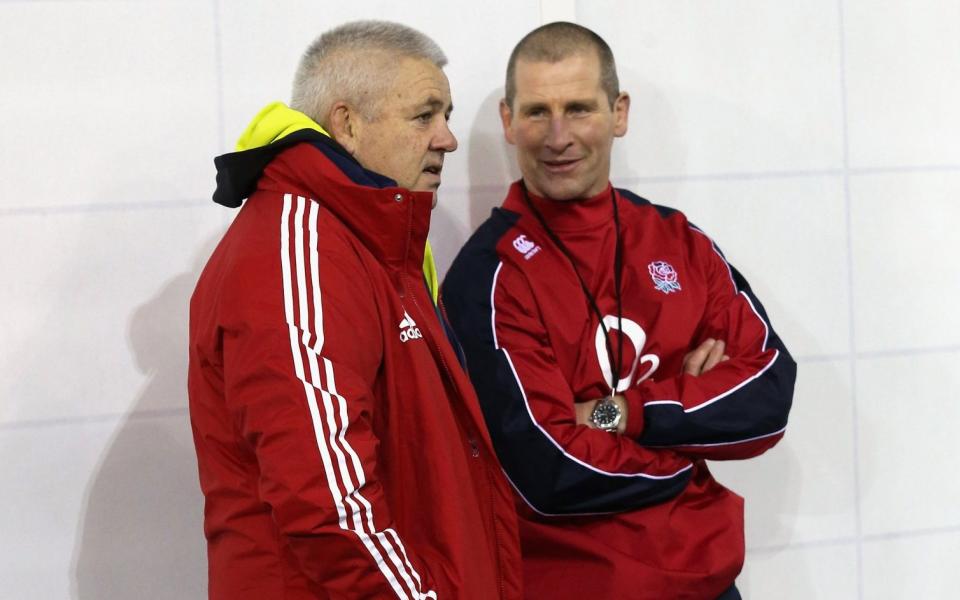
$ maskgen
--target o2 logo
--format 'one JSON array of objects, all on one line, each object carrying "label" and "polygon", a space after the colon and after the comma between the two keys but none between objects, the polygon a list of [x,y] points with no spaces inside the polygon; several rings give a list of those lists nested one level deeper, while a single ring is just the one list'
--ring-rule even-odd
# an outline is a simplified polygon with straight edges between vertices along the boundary
[{"label": "o2 logo", "polygon": [[[622,316],[620,333],[627,338],[633,346],[635,351],[635,357],[627,376],[621,377],[615,391],[617,393],[621,393],[627,390],[634,382],[633,378],[639,364],[649,364],[644,373],[635,379],[636,384],[648,378],[659,368],[660,358],[654,354],[640,355],[646,342],[646,333],[638,323]],[[603,328],[598,323],[595,339],[597,357],[604,380],[611,389],[613,388],[613,375],[609,357],[607,351]],[[618,330],[618,318],[614,315],[606,315],[602,320],[608,331]]]}]

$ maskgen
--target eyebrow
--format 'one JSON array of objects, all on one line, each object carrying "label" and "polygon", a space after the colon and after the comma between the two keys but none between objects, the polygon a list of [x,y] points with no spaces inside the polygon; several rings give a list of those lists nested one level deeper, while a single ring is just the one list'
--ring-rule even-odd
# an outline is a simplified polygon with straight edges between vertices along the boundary
[{"label": "eyebrow", "polygon": [[[572,108],[593,108],[599,106],[599,102],[593,98],[584,98],[582,99],[573,99],[568,101],[563,104],[563,109],[566,110]],[[518,112],[528,112],[534,109],[550,109],[550,102],[532,101],[533,102],[523,103],[518,106]]]},{"label": "eyebrow", "polygon": [[[423,107],[425,106],[437,111],[442,110],[445,106],[445,102],[442,100],[434,96],[431,96],[425,101],[417,105],[419,107]],[[453,111],[453,106],[452,102],[446,110],[447,115]]]}]

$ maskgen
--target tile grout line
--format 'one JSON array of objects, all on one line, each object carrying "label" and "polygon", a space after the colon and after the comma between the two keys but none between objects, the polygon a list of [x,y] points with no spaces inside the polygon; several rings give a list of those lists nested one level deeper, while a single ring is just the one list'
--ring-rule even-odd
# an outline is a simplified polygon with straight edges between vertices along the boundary
[{"label": "tile grout line", "polygon": [[17,430],[44,429],[56,427],[92,424],[121,420],[130,421],[137,421],[188,415],[188,408],[178,408],[143,410],[121,413],[106,413],[86,416],[39,419],[17,422],[0,423],[0,433]]},{"label": "tile grout line", "polygon": [[868,167],[852,168],[846,169],[851,176],[867,175],[898,174],[899,173],[925,173],[948,172],[960,171],[960,165],[954,164],[943,164],[939,165],[907,165],[880,167]]},{"label": "tile grout line", "polygon": [[839,353],[837,354],[800,355],[793,356],[796,362],[801,364],[818,363],[838,361],[846,361],[851,359],[852,355],[849,353]]},{"label": "tile grout line", "polygon": [[857,359],[855,307],[852,210],[852,202],[850,186],[850,149],[848,111],[846,41],[844,0],[838,0],[837,4],[838,18],[840,82],[842,127],[843,159],[843,184],[847,247],[849,339],[850,359],[849,364],[852,423],[854,511],[857,596],[859,600],[863,600],[864,591],[863,544],[861,493],[861,486],[858,391],[857,380]]},{"label": "tile grout line", "polygon": [[862,537],[865,542],[876,542],[894,540],[914,539],[922,537],[960,533],[960,525],[942,527],[924,528],[909,531],[891,532],[867,535]]},{"label": "tile grout line", "polygon": [[921,348],[906,348],[898,350],[883,350],[859,352],[853,356],[858,359],[894,358],[943,353],[953,353],[960,352],[960,345],[950,345],[946,346],[941,346]]},{"label": "tile grout line", "polygon": [[960,352],[960,345],[938,346],[867,351],[852,353],[819,354],[797,355],[793,357],[799,362],[808,363],[814,363],[847,360],[866,360],[886,358],[897,358],[910,357],[934,354],[944,354]]},{"label": "tile grout line", "polygon": [[690,174],[639,176],[617,178],[617,182],[625,185],[632,184],[647,184],[691,182],[742,181],[831,177],[850,177],[893,174],[956,172],[960,171],[960,165],[943,164],[941,165],[897,165],[881,167],[872,167],[825,169],[742,172]]},{"label": "tile grout line", "polygon": [[[960,172],[960,165],[942,165],[940,166],[892,167],[861,169],[810,171],[793,171],[692,175],[684,176],[644,177],[617,178],[616,185],[652,184],[676,182],[743,181],[776,179],[831,177],[847,177],[859,174],[881,174],[943,172]],[[199,205],[205,207],[209,206],[209,198],[198,196],[197,200],[181,199],[172,201],[122,202],[94,202],[76,205],[19,206],[0,208],[0,217],[10,217],[67,213],[139,210],[143,209],[195,207]],[[478,193],[504,193],[507,186],[499,184],[486,184],[468,185],[450,185],[443,188],[445,195]],[[221,125],[220,144],[226,145],[224,127]],[[225,119],[221,106],[221,122]]]},{"label": "tile grout line", "polygon": [[[95,422],[125,417],[132,418],[149,418],[169,416],[187,411],[186,407],[175,409],[163,409],[117,413],[106,413],[79,417],[57,418],[44,418],[0,423],[0,431],[21,428],[42,428],[46,426],[52,427],[75,423]],[[794,357],[798,363],[805,364],[838,361],[854,361],[858,359],[890,358],[905,357],[928,354],[960,352],[960,345],[936,347],[885,351],[873,351],[869,352],[814,355],[799,355]],[[876,536],[865,536],[864,540],[872,540]],[[782,547],[793,547],[788,544]],[[756,550],[764,550],[763,546]]]},{"label": "tile grout line", "polygon": [[787,543],[745,549],[747,553],[762,554],[767,554],[780,552],[788,550],[798,550],[839,546],[856,543],[858,538],[854,536],[844,536],[846,537],[832,538],[795,543]]},{"label": "tile grout line", "polygon": [[28,206],[20,207],[0,208],[0,218],[9,217],[87,213],[108,212],[112,211],[123,212],[134,212],[142,210],[195,208],[207,208],[209,200],[205,199],[180,198],[172,200],[140,201],[134,202],[98,202],[69,205]]},{"label": "tile grout line", "polygon": [[652,176],[637,176],[621,178],[617,178],[618,182],[625,184],[646,184],[690,182],[741,181],[800,178],[837,177],[844,175],[843,169],[801,170],[765,171],[747,172],[713,173]]},{"label": "tile grout line", "polygon": [[893,540],[909,540],[932,536],[960,534],[960,525],[949,526],[932,528],[924,528],[858,536],[849,536],[834,538],[830,538],[793,543],[788,543],[754,547],[746,549],[747,553],[760,554],[768,554],[791,550],[799,550],[840,546],[850,544],[872,543]]}]

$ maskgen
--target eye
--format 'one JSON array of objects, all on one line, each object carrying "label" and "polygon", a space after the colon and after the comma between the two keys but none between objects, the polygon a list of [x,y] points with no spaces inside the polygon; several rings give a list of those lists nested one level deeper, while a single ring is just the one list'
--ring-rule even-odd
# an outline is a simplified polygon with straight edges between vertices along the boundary
[{"label": "eye", "polygon": [[415,118],[415,120],[422,124],[429,124],[433,117],[433,113],[429,111],[418,114]]}]

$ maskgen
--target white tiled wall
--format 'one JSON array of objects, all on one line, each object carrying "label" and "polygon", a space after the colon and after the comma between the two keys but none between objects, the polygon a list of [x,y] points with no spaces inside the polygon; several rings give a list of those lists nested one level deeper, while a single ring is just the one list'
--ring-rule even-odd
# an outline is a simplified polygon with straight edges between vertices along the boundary
[{"label": "white tiled wall", "polygon": [[712,463],[711,470],[719,480],[745,498],[747,548],[759,550],[827,542],[856,537],[857,515],[854,476],[854,445],[850,434],[854,420],[850,370],[847,361],[802,362],[791,419],[791,425],[782,442],[765,454],[751,461]]},{"label": "white tiled wall", "polygon": [[0,583],[0,599],[50,598],[109,599],[144,598],[174,600],[205,597],[205,544],[202,533],[202,499],[196,481],[192,439],[187,418],[183,413],[166,416],[90,419],[83,421],[25,425],[0,429],[0,476],[3,482],[5,510],[0,512]]},{"label": "white tiled wall", "polygon": [[0,71],[2,78],[0,117],[5,139],[0,146],[0,209],[114,203],[133,204],[190,199],[208,194],[210,161],[199,159],[217,151],[218,117],[214,13],[209,3],[184,0],[164,2],[129,2],[7,1],[0,3]]},{"label": "white tiled wall", "polygon": [[804,2],[768,2],[761,0],[630,2],[610,0],[579,0],[577,7],[579,22],[593,28],[612,45],[619,67],[622,87],[634,94],[628,159],[616,161],[621,176],[661,176],[832,169],[843,165],[842,104],[839,86],[840,58],[838,14],[835,0],[808,0]]},{"label": "white tiled wall", "polygon": [[772,599],[847,598],[955,598],[960,585],[957,537],[960,532],[959,490],[952,473],[958,380],[956,362],[960,348],[960,247],[953,220],[960,216],[960,121],[960,5],[946,0],[820,0],[798,3],[734,0],[724,2],[579,0],[577,20],[597,30],[615,48],[623,86],[634,98],[628,137],[617,142],[613,179],[654,201],[679,208],[709,233],[752,284],[800,365],[791,427],[779,446],[756,460],[712,466],[719,479],[746,496],[748,558],[739,582],[746,598]]},{"label": "white tiled wall", "polygon": [[[745,568],[737,583],[743,598],[750,600],[851,600],[859,597],[857,569],[857,549],[853,543],[841,543],[832,544],[788,547],[768,551],[748,552]],[[876,596],[861,596],[872,600]],[[911,598],[914,596],[906,595],[900,598]],[[939,596],[945,599],[950,596]]]},{"label": "white tiled wall", "polygon": [[955,390],[960,389],[960,371],[954,366],[960,357],[960,352],[934,352],[930,353],[906,353],[858,360],[856,366],[860,439],[861,509],[863,534],[874,535],[953,527],[960,531],[960,479],[951,476],[956,423],[960,423],[960,403],[956,402]]},{"label": "white tiled wall", "polygon": [[866,168],[942,165],[960,166],[960,113],[956,109],[960,101],[960,4],[954,0],[844,0],[846,55],[847,108],[851,167]]},{"label": "white tiled wall", "polygon": [[90,415],[119,414],[132,410],[182,408],[186,377],[187,301],[200,268],[222,232],[222,216],[200,196],[193,207],[158,207],[98,210],[52,210],[45,213],[0,216],[0,237],[5,249],[0,254],[0,269],[9,283],[0,288],[0,340],[0,353],[5,375],[0,381],[0,424],[47,419],[82,418]]},{"label": "white tiled wall", "polygon": [[[682,210],[692,222],[712,237],[730,262],[742,273],[773,318],[776,330],[787,341],[792,354],[801,357],[845,354],[850,350],[849,273],[843,178],[839,176],[706,180],[655,182],[613,176],[616,185],[630,188],[652,201]],[[626,139],[622,146],[632,143]]]},{"label": "white tiled wall", "polygon": [[660,203],[681,208],[713,237],[750,281],[801,366],[791,427],[781,445],[754,461],[713,465],[717,477],[747,498],[748,558],[738,584],[748,599],[951,598],[960,586],[958,479],[951,472],[960,350],[960,250],[951,217],[960,217],[960,10],[953,0],[670,1],[526,0],[512,2],[264,1],[2,0],[0,8],[0,269],[0,470],[5,510],[0,513],[0,598],[204,598],[205,580],[200,498],[185,406],[186,303],[199,270],[232,214],[210,203],[213,155],[229,149],[249,118],[267,101],[286,98],[298,55],[317,33],[351,18],[388,18],[421,28],[447,50],[460,150],[449,158],[432,236],[441,270],[518,174],[500,132],[496,111],[507,56],[516,39],[546,19],[566,17],[596,29],[614,46],[623,86],[633,97],[629,134],[615,145],[614,181]]},{"label": "white tiled wall", "polygon": [[955,306],[960,294],[960,237],[957,233],[957,223],[950,218],[957,210],[957,202],[960,197],[960,169],[948,171],[879,173],[853,177],[850,182],[851,238],[853,273],[854,321],[857,334],[857,350],[865,352],[885,352],[908,348],[914,350],[942,347],[960,347],[960,313]]},{"label": "white tiled wall", "polygon": [[895,537],[868,541],[863,547],[864,579],[862,597],[874,600],[900,600],[904,598],[924,598],[949,599],[957,597],[957,558],[960,554],[960,534],[955,529],[951,532],[936,533],[914,536]]}]

